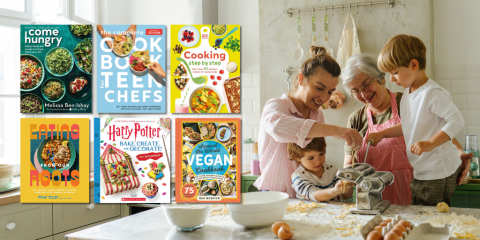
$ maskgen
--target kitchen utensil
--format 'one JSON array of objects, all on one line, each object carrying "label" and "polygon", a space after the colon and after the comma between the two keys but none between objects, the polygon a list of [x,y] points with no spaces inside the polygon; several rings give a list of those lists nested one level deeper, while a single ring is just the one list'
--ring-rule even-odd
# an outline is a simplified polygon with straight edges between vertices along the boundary
[{"label": "kitchen utensil", "polygon": [[215,45],[218,46],[219,46],[224,42],[222,41],[230,35],[237,30],[238,30],[238,27],[236,27],[230,31],[227,35],[222,38],[217,38],[215,41]]},{"label": "kitchen utensil", "polygon": [[[328,16],[326,8],[326,14],[324,16],[324,32],[325,46],[324,46],[328,54],[329,54],[333,57],[334,57],[333,53],[333,49],[328,45]],[[333,13],[333,8],[332,11]]]},{"label": "kitchen utensil", "polygon": [[374,143],[374,140],[373,139],[370,139],[369,138],[368,143],[365,156],[364,163],[366,163],[367,158],[370,145]]},{"label": "kitchen utensil", "polygon": [[298,11],[297,26],[297,38],[298,46],[296,50],[294,56],[296,62],[301,61],[302,57],[303,59],[303,54],[304,54],[303,50],[300,45],[301,26],[301,24],[300,11],[299,13]]},{"label": "kitchen utensil", "polygon": [[248,228],[268,226],[282,219],[285,214],[289,198],[288,194],[282,192],[270,191],[265,192],[256,192],[242,193],[242,204],[226,204],[230,215],[233,221],[238,224]]},{"label": "kitchen utensil", "polygon": [[466,135],[465,138],[465,153],[473,153],[473,156],[471,160],[470,167],[470,173],[469,171],[470,176],[479,176],[480,174],[480,166],[479,151],[477,143],[477,135]]},{"label": "kitchen utensil", "polygon": [[357,163],[351,168],[343,168],[338,171],[336,175],[341,180],[351,182],[356,184],[356,208],[350,210],[350,213],[357,214],[376,215],[381,213],[388,209],[391,204],[389,200],[383,200],[382,193],[386,186],[394,183],[394,176],[391,172],[385,171],[375,171],[374,167],[366,163]]},{"label": "kitchen utensil", "polygon": [[200,76],[200,77],[193,78],[193,76],[190,69],[188,64],[187,63],[183,58],[177,57],[176,59],[177,61],[181,61],[186,67],[191,77],[193,82],[197,84],[202,84],[206,82],[207,80],[204,76]]},{"label": "kitchen utensil", "polygon": [[252,168],[251,175],[261,175],[261,173],[259,163],[258,145],[258,142],[255,142],[252,154]]},{"label": "kitchen utensil", "polygon": [[312,21],[312,46],[316,46],[316,19],[314,11],[314,8],[312,8],[312,14],[313,12]]},{"label": "kitchen utensil", "polygon": [[11,182],[9,184],[5,185],[2,187],[0,187],[0,193],[14,190],[20,188],[20,178],[18,177],[14,178],[13,178]]}]

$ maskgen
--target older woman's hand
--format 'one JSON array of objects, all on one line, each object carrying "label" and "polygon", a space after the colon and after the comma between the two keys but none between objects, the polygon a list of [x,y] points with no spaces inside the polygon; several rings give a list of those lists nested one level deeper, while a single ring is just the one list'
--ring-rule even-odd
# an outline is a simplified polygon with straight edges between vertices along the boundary
[{"label": "older woman's hand", "polygon": [[348,147],[349,146],[353,149],[357,149],[361,147],[362,145],[363,139],[356,129],[346,128],[342,127],[338,127],[336,134],[332,135],[337,139],[342,140],[346,142]]}]

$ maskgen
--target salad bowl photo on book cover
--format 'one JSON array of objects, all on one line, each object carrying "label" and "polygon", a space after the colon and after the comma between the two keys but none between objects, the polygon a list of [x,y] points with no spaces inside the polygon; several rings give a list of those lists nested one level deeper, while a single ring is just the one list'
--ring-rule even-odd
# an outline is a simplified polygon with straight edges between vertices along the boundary
[{"label": "salad bowl photo on book cover", "polygon": [[20,64],[20,101],[21,113],[92,113],[92,78],[93,60],[92,25],[21,25]]},{"label": "salad bowl photo on book cover", "polygon": [[240,40],[240,25],[171,25],[170,78],[170,104],[172,113],[241,113]]},{"label": "salad bowl photo on book cover", "polygon": [[94,203],[170,203],[170,165],[169,161],[170,137],[170,118],[95,118],[94,123],[94,147],[95,160],[94,173],[95,190]]},{"label": "salad bowl photo on book cover", "polygon": [[89,118],[21,118],[21,203],[89,203],[89,132]]},{"label": "salad bowl photo on book cover", "polygon": [[176,133],[175,148],[175,178],[176,176],[175,187],[176,192],[175,201],[179,203],[241,203],[241,141],[241,119],[237,118],[229,118],[187,119],[177,118],[175,124]]}]

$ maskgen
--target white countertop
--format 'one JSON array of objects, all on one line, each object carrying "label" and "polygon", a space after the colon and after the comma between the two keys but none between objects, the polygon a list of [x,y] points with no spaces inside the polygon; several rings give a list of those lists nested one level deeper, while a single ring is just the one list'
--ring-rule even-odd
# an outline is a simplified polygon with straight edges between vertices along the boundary
[{"label": "white countertop", "polygon": [[[67,240],[114,239],[201,239],[243,239],[278,239],[271,231],[270,227],[255,229],[247,229],[234,223],[228,214],[211,216],[203,227],[193,232],[181,232],[170,226],[165,217],[162,208],[158,207],[153,209],[70,234],[66,235]],[[340,239],[344,240],[363,239],[358,232],[360,227],[375,216],[369,215],[347,215],[342,217],[341,213],[346,211],[350,203],[331,203],[321,203],[326,207],[318,208],[309,213],[300,213],[296,211],[287,212],[283,219],[290,225],[295,235],[293,239]],[[427,222],[431,218],[441,214],[436,212],[435,207],[415,206],[405,206],[393,205],[383,213],[382,217],[392,218],[397,214],[401,215],[403,219],[416,223]],[[451,208],[451,212],[459,214],[471,215],[480,220],[480,209]],[[340,234],[347,234],[351,229],[354,233],[346,237],[341,237]],[[290,203],[298,203],[298,200],[290,200]],[[349,230],[345,230],[346,226],[350,226]],[[334,228],[330,227],[333,223]]]}]

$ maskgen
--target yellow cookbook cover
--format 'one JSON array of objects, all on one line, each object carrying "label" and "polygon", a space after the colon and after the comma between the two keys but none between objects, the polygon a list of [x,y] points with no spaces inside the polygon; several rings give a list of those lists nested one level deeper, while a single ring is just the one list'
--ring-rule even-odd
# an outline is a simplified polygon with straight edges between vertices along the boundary
[{"label": "yellow cookbook cover", "polygon": [[240,25],[171,25],[170,79],[171,113],[241,113],[241,104],[240,47]]},{"label": "yellow cookbook cover", "polygon": [[89,198],[89,122],[89,118],[21,118],[21,203],[89,203]]}]

